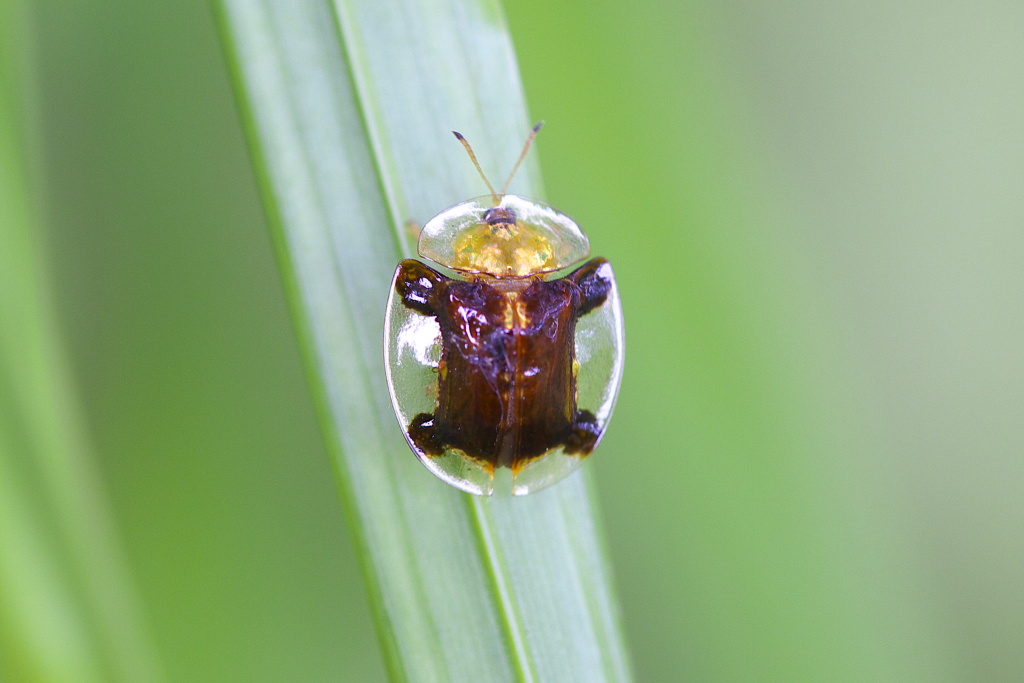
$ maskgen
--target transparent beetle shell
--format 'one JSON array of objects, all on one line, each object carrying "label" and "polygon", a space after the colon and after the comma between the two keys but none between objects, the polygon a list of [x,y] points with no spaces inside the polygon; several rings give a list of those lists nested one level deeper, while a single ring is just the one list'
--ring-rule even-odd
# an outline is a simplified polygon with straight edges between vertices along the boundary
[{"label": "transparent beetle shell", "polygon": [[[624,333],[621,305],[611,266],[603,260],[590,262],[603,287],[601,304],[576,317],[571,340],[573,365],[574,403],[568,410],[586,411],[593,442],[586,452],[566,453],[567,445],[560,443],[537,456],[509,465],[447,445],[431,455],[410,435],[410,427],[416,420],[438,415],[440,376],[452,365],[442,362],[445,346],[439,317],[411,307],[400,292],[403,265],[396,270],[387,307],[385,326],[385,364],[392,403],[410,448],[431,472],[454,487],[478,495],[503,494],[526,495],[555,483],[580,467],[591,450],[600,442],[612,412],[621,380],[624,356]],[[546,204],[513,195],[503,195],[498,203],[490,196],[464,202],[442,212],[424,227],[419,240],[419,256],[457,272],[455,279],[435,272],[446,281],[485,282],[510,300],[510,310],[515,308],[516,295],[535,281],[551,282],[570,277],[572,266],[579,266],[589,254],[589,242],[573,221]],[[540,358],[535,365],[542,367],[546,359]],[[460,427],[448,424],[449,431]]]},{"label": "transparent beetle shell", "polygon": [[[546,204],[514,195],[504,195],[498,204],[489,196],[469,200],[443,211],[424,226],[419,238],[418,253],[423,258],[464,273],[477,273],[500,277],[522,277],[542,274],[563,269],[583,261],[589,254],[589,241],[573,220]],[[494,229],[495,220],[487,221],[489,216],[499,216],[499,225],[509,225],[500,219],[509,216],[515,216],[515,224],[509,229]]]}]

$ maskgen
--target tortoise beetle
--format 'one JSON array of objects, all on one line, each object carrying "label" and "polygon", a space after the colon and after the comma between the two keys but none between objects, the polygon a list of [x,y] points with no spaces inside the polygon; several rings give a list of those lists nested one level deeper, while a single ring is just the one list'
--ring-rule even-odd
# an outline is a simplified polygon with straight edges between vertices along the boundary
[{"label": "tortoise beetle", "polygon": [[420,231],[417,254],[432,265],[411,259],[400,262],[395,272],[385,318],[385,364],[392,403],[410,448],[428,469],[448,484],[473,494],[509,493],[523,496],[555,483],[579,468],[603,436],[618,394],[624,359],[624,335],[621,305],[611,265],[603,258],[589,259],[589,241],[573,220],[543,202],[504,193],[541,125],[532,130],[500,194],[493,190],[465,137],[455,132],[492,194],[458,204],[433,217]]}]

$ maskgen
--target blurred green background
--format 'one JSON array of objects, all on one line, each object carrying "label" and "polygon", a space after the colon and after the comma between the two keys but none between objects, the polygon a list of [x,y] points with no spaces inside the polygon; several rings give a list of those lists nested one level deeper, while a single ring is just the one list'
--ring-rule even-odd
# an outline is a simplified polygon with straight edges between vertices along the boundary
[{"label": "blurred green background", "polygon": [[[627,372],[615,420],[592,465],[638,680],[652,681],[1015,681],[1024,678],[1024,65],[1024,4],[1000,2],[679,2],[601,3],[512,0],[506,5],[533,117],[548,121],[538,143],[549,200],[574,216],[616,268],[627,314]],[[45,207],[57,304],[91,440],[172,681],[380,680],[384,675],[359,571],[314,417],[222,57],[205,3],[130,3],[39,0],[35,5]]]}]

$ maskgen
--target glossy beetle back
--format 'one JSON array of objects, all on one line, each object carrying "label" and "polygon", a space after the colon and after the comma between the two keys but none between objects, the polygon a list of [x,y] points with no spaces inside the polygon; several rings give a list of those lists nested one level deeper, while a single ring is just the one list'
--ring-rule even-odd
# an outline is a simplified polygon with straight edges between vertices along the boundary
[{"label": "glossy beetle back", "polygon": [[610,418],[621,379],[624,352],[622,311],[611,267],[604,259],[593,259],[566,276],[546,281],[534,277],[522,282],[520,291],[498,287],[499,281],[451,279],[417,261],[403,261],[396,271],[385,324],[385,359],[393,405],[410,447],[426,467],[445,482],[472,494],[528,494],[553,484],[579,468],[601,439]]}]

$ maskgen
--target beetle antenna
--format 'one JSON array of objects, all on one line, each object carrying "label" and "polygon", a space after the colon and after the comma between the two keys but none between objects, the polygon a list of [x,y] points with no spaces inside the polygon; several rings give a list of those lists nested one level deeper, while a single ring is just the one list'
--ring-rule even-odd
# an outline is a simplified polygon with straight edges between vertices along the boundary
[{"label": "beetle antenna", "polygon": [[457,131],[452,131],[455,136],[464,147],[473,163],[490,192],[496,206],[500,201],[499,196],[495,191],[484,173],[478,161],[476,156],[467,140]]},{"label": "beetle antenna", "polygon": [[523,161],[537,134],[545,122],[540,120],[532,129],[525,142],[519,157],[502,188],[501,196],[504,196],[516,172]]}]

